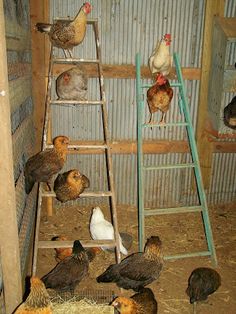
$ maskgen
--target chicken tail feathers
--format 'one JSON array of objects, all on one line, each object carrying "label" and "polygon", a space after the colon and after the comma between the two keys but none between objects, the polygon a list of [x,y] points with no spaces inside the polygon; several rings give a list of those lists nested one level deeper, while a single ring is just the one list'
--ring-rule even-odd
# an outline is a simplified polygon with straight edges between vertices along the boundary
[{"label": "chicken tail feathers", "polygon": [[96,278],[96,279],[98,283],[103,282],[115,282],[116,280],[116,275],[114,271],[114,266],[116,265],[110,265],[105,272]]},{"label": "chicken tail feathers", "polygon": [[49,33],[51,28],[51,24],[43,23],[37,23],[35,26],[36,30],[43,33]]},{"label": "chicken tail feathers", "polygon": [[33,180],[32,179],[30,176],[26,176],[25,179],[25,191],[28,195],[30,193],[33,188],[35,181]]}]

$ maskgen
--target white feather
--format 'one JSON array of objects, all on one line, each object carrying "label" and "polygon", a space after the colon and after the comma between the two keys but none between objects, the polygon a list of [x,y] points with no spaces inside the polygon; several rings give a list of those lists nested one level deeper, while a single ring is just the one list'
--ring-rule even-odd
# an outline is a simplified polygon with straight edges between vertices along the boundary
[{"label": "white feather", "polygon": [[[95,207],[93,210],[92,216],[90,222],[90,231],[92,239],[97,240],[110,240],[114,239],[114,229],[112,224],[108,221],[104,219],[104,215],[99,207]],[[122,241],[120,236],[119,235],[120,245],[120,250],[122,254],[127,255],[128,253],[125,247],[123,246]],[[103,250],[107,249],[105,248],[107,247],[102,247]]]}]

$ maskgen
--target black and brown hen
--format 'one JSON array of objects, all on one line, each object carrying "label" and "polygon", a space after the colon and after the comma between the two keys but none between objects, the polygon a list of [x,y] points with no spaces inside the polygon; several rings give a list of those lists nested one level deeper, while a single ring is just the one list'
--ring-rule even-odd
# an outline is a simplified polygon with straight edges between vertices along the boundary
[{"label": "black and brown hen", "polygon": [[224,108],[224,124],[228,127],[232,129],[236,129],[236,96],[234,96],[230,103]]},{"label": "black and brown hen", "polygon": [[140,252],[134,253],[130,255],[124,259],[118,264],[114,264],[110,265],[104,273],[97,277],[97,282],[114,282],[120,287],[127,289],[132,289],[135,291],[140,291],[145,286],[149,284],[158,278],[162,269],[163,265],[163,259],[161,249],[162,242],[158,236],[152,236],[146,241],[144,252]]}]

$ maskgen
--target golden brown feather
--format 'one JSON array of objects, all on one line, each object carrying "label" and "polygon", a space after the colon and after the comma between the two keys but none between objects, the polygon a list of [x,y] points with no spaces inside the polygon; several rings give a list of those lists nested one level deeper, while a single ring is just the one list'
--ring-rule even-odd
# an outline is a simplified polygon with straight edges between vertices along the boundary
[{"label": "golden brown feather", "polygon": [[25,179],[25,190],[28,195],[32,189],[35,182],[46,182],[49,186],[49,183],[52,179],[54,175],[58,173],[63,167],[66,160],[66,155],[69,142],[69,138],[65,136],[59,136],[54,138],[53,142],[54,148],[46,150],[40,152],[28,159],[26,163],[24,171]]},{"label": "golden brown feather", "polygon": [[31,277],[30,282],[31,282],[30,293],[27,298],[26,301],[19,306],[14,313],[17,314],[52,314],[51,304],[50,299],[44,284],[38,277]]}]

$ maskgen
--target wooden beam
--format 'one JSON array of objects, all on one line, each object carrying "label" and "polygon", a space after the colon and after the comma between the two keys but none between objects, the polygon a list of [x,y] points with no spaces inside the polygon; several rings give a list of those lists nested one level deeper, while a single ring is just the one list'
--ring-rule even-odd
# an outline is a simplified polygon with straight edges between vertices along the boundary
[{"label": "wooden beam", "polygon": [[208,100],[209,76],[211,64],[212,46],[213,20],[214,16],[218,15],[223,17],[224,11],[224,0],[207,0],[206,3],[205,14],[205,18],[202,51],[202,67],[200,83],[200,89],[198,111],[197,129],[196,136],[202,175],[205,188],[209,188],[211,180],[211,178],[213,151],[214,148],[213,143],[209,143],[206,128],[208,117]]},{"label": "wooden beam", "polygon": [[0,111],[1,120],[0,127],[1,140],[0,151],[0,158],[1,162],[0,173],[0,180],[1,184],[0,195],[1,204],[0,215],[0,237],[1,259],[1,263],[4,287],[4,295],[6,311],[7,314],[11,314],[21,302],[22,298],[22,289],[21,274],[18,230],[16,212],[16,206],[15,191],[13,171],[13,163],[12,140],[11,133],[10,110],[9,93],[6,50],[5,27],[5,23],[3,5],[3,1],[0,0],[0,39],[1,43],[0,48],[0,69],[1,73],[0,82],[0,104],[1,102]]},{"label": "wooden beam", "polygon": [[[130,64],[122,65],[112,65],[104,64],[102,65],[103,73],[105,78],[128,78],[135,79],[136,75],[135,66]],[[201,69],[197,68],[183,68],[182,70],[184,79],[193,80],[199,80],[201,75]],[[86,72],[89,77],[98,77],[98,66],[95,64],[83,64],[83,66]],[[61,64],[57,64],[54,66],[54,70],[53,74],[56,76],[74,66],[70,65]],[[141,68],[141,72],[142,78],[151,78],[151,74],[148,66],[142,66]]]},{"label": "wooden beam", "polygon": [[45,108],[46,84],[45,77],[47,77],[48,70],[49,48],[49,41],[48,37],[43,35],[35,30],[35,24],[38,22],[45,22],[49,21],[49,1],[45,0],[40,1],[34,0],[30,0],[30,14],[31,20],[32,42],[32,89],[34,108],[34,120],[36,141],[35,146],[35,150],[38,151],[41,147]]}]

